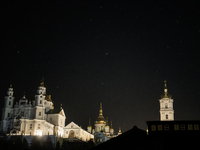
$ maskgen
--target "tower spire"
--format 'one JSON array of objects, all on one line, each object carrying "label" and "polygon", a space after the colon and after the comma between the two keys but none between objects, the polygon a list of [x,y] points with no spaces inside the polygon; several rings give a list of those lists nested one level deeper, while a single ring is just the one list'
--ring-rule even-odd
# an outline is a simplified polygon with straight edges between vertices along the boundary
[{"label": "tower spire", "polygon": [[25,100],[26,99],[25,95],[25,91],[24,90],[22,99]]},{"label": "tower spire", "polygon": [[89,126],[91,126],[91,119],[89,117]]},{"label": "tower spire", "polygon": [[106,126],[109,126],[108,121],[108,116],[106,119]]},{"label": "tower spire", "polygon": [[44,86],[44,76],[41,80],[40,85],[41,86],[45,87]]},{"label": "tower spire", "polygon": [[103,116],[102,103],[100,103],[100,105],[99,116]]},{"label": "tower spire", "polygon": [[113,129],[112,124],[112,120],[111,123],[110,128]]},{"label": "tower spire", "polygon": [[103,122],[101,123],[106,124],[106,120],[103,116],[102,103],[100,103],[99,115],[95,122],[95,123],[99,123],[102,124],[99,122]]},{"label": "tower spire", "polygon": [[164,92],[161,96],[161,98],[171,98],[172,97],[168,92],[167,86],[167,82],[168,81],[164,80]]},{"label": "tower spire", "polygon": [[166,96],[167,94],[167,82],[168,81],[164,80],[164,92]]}]

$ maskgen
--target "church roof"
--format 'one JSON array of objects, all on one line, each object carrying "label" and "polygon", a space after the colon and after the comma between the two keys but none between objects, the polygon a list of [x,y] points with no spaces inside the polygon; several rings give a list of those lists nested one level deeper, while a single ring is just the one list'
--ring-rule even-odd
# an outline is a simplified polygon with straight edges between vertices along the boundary
[{"label": "church roof", "polygon": [[73,122],[71,122],[67,125],[63,128],[76,128],[80,129],[81,127],[76,124],[72,121]]},{"label": "church roof", "polygon": [[47,112],[45,113],[48,114],[59,114],[65,117],[66,117],[63,109],[51,109]]},{"label": "church roof", "polygon": [[61,110],[62,109],[51,109],[47,112],[45,113],[47,114],[59,114]]}]

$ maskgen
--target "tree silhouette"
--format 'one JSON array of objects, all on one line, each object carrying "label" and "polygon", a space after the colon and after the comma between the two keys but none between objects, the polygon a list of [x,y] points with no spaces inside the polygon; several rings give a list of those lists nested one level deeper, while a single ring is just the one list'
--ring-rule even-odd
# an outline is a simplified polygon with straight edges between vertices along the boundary
[{"label": "tree silhouette", "polygon": [[7,140],[3,142],[6,142],[1,144],[2,148],[4,148],[6,144],[6,148],[8,150],[8,149],[11,150],[15,149],[16,150],[28,150],[29,148],[27,140],[23,137],[21,136],[11,136],[10,139],[5,139]]},{"label": "tree silhouette", "polygon": [[43,149],[49,150],[53,150],[54,147],[53,146],[52,141],[50,136],[49,135],[43,145]]},{"label": "tree silhouette", "polygon": [[22,149],[20,150],[29,150],[29,145],[26,139],[27,138],[23,138],[22,143]]},{"label": "tree silhouette", "polygon": [[61,147],[61,150],[67,150],[69,146],[67,141],[64,140]]},{"label": "tree silhouette", "polygon": [[59,140],[56,144],[56,150],[60,150],[60,143]]},{"label": "tree silhouette", "polygon": [[30,150],[42,150],[43,148],[43,146],[42,141],[43,143],[42,139],[37,136],[34,136],[31,141],[31,143]]},{"label": "tree silhouette", "polygon": [[6,136],[2,136],[1,138],[0,136],[0,142],[1,150],[7,150],[8,148],[8,138]]}]

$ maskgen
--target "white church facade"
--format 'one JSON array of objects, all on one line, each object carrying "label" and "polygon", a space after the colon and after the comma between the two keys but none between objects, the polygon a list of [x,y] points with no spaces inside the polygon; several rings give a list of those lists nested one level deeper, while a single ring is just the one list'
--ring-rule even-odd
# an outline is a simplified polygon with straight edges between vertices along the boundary
[{"label": "white church facade", "polygon": [[[7,95],[4,99],[4,107],[2,110],[2,121],[0,121],[0,130],[7,134],[12,135],[22,135],[26,136],[39,135],[54,135],[58,137],[69,138],[69,134],[68,134],[72,129],[69,132],[68,126],[70,125],[65,126],[65,122],[66,118],[64,110],[63,111],[62,106],[58,109],[54,109],[54,105],[52,101],[51,96],[46,94],[46,87],[44,86],[44,82],[41,82],[39,87],[38,88],[37,93],[35,96],[35,100],[28,100],[25,96],[25,94],[19,101],[14,104],[14,100],[12,84],[9,89],[8,87]],[[85,140],[85,141],[91,139],[89,138],[94,138],[94,136],[86,131],[82,129],[78,129],[80,130],[79,138]]]},{"label": "white church facade", "polygon": [[89,141],[90,139],[94,139],[94,135],[86,131],[79,126],[73,122],[70,123],[66,126],[64,128],[64,137],[68,137],[70,139],[75,139],[73,138],[79,139],[83,141]]}]

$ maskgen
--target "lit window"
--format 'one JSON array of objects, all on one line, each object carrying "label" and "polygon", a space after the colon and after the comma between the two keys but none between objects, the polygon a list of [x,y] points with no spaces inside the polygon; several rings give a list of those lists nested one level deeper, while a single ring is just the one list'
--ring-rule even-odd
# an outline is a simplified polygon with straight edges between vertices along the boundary
[{"label": "lit window", "polygon": [[161,131],[162,129],[162,125],[158,125],[158,130]]},{"label": "lit window", "polygon": [[199,130],[199,125],[198,124],[194,124],[194,130]]},{"label": "lit window", "polygon": [[169,125],[164,125],[164,130],[169,130]]},{"label": "lit window", "polygon": [[193,125],[192,124],[188,124],[188,130],[193,130]]},{"label": "lit window", "polygon": [[151,125],[151,131],[156,131],[156,125]]},{"label": "lit window", "polygon": [[180,125],[180,130],[185,130],[185,125],[183,124]]},{"label": "lit window", "polygon": [[174,130],[179,130],[179,125],[177,124],[174,125]]}]

